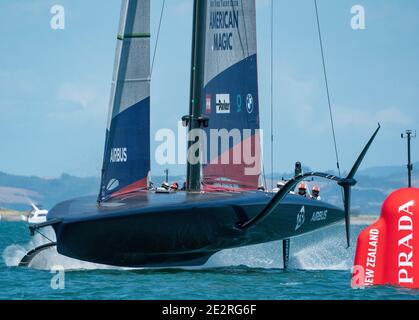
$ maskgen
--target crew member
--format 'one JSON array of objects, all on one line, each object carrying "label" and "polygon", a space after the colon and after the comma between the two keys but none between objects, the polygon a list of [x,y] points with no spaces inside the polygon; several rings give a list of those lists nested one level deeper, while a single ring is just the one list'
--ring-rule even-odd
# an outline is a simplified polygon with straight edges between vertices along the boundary
[{"label": "crew member", "polygon": [[258,188],[258,191],[263,192],[265,192],[265,187],[262,185],[261,184]]},{"label": "crew member", "polygon": [[307,185],[303,182],[299,185],[298,194],[299,195],[305,197],[310,197],[310,196],[307,191]]},{"label": "crew member", "polygon": [[179,190],[179,186],[177,182],[174,182],[171,187],[170,186],[171,191],[175,192]]},{"label": "crew member", "polygon": [[161,187],[166,190],[168,191],[170,188],[169,184],[166,182],[162,183],[162,186]]},{"label": "crew member", "polygon": [[183,184],[183,186],[181,190],[182,191],[186,191],[187,189],[187,184],[186,180]]},{"label": "crew member", "polygon": [[321,200],[320,193],[320,188],[318,186],[314,186],[312,190],[311,198],[317,200]]}]

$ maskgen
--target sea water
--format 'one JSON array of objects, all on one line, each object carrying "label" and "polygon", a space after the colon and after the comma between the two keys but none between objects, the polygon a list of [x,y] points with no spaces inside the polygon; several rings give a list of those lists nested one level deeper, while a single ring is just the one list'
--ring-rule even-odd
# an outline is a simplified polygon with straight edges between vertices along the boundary
[{"label": "sea water", "polygon": [[[277,242],[244,248],[223,251],[213,256],[205,266],[197,268],[181,269],[123,269],[91,264],[60,256],[55,249],[48,250],[34,260],[30,268],[18,268],[17,264],[27,251],[37,245],[48,242],[42,236],[30,237],[25,223],[0,223],[0,299],[170,299],[246,299],[266,299],[270,300],[309,299],[419,299],[419,291],[398,288],[382,287],[355,290],[351,288],[351,269],[354,257],[356,237],[365,226],[356,225],[352,227],[353,241],[352,249],[346,249],[344,226],[338,225],[291,240],[290,268],[286,271],[282,270],[282,249],[281,242]],[[45,235],[50,238],[54,236],[52,230],[45,230]],[[56,285],[59,280],[61,285]]]}]

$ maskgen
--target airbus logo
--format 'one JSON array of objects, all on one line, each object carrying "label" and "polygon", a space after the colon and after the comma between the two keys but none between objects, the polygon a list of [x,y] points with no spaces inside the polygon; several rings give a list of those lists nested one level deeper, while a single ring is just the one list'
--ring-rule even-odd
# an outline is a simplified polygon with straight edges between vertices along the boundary
[{"label": "airbus logo", "polygon": [[113,163],[123,163],[127,162],[128,158],[128,149],[126,148],[112,148],[111,151],[110,162]]},{"label": "airbus logo", "polygon": [[305,222],[306,215],[305,212],[305,206],[303,206],[297,216],[296,226],[295,231],[299,230]]},{"label": "airbus logo", "polygon": [[328,212],[328,210],[326,210],[322,211],[314,212],[311,219],[311,222],[318,222],[327,220]]}]

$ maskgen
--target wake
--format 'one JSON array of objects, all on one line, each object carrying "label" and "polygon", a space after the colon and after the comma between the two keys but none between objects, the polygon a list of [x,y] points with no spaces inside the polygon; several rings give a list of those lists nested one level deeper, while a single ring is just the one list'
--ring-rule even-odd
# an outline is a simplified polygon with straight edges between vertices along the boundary
[{"label": "wake", "polygon": [[[118,269],[114,267],[90,263],[77,260],[60,255],[54,247],[41,253],[33,259],[29,267],[38,270],[44,270],[48,271],[56,268],[57,266],[67,271],[90,270],[107,270]],[[49,243],[49,241],[37,233],[27,245],[11,245],[4,250],[3,255],[3,259],[7,267],[18,267],[20,262],[27,252],[39,246]],[[50,239],[54,241],[56,240],[55,234],[52,228],[50,227],[42,229],[42,233]]]},{"label": "wake", "polygon": [[[313,233],[296,238],[291,240],[291,249],[289,269],[300,270],[349,270],[352,268],[355,254],[355,243],[352,244],[351,248],[346,249],[346,242],[343,225],[337,225]],[[225,250],[213,256],[208,262],[206,267],[246,266],[251,268],[274,269],[283,268],[282,247],[282,241],[275,242],[237,249]],[[354,235],[359,233],[358,227],[354,230]]]}]

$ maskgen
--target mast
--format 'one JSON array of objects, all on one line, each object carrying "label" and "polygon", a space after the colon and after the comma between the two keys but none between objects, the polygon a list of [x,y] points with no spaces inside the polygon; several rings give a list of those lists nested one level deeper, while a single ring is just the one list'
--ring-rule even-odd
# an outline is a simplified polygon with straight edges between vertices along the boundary
[{"label": "mast", "polygon": [[[201,128],[204,123],[202,116],[202,101],[203,85],[204,71],[205,49],[206,6],[208,0],[194,0],[193,19],[192,57],[191,66],[190,102],[190,107],[189,116],[184,117],[189,125],[189,132]],[[193,192],[199,192],[201,189],[201,163],[192,164],[187,160],[187,190]],[[189,155],[192,146],[197,143],[199,138],[194,141],[188,141],[188,159],[192,159]],[[201,153],[200,149],[196,152]]]},{"label": "mast", "polygon": [[412,138],[416,138],[416,133],[413,132],[413,130],[406,130],[406,134],[403,134],[401,135],[402,139],[406,138],[407,139],[408,157],[408,163],[407,167],[408,171],[408,187],[411,188],[412,186],[412,176],[413,166],[411,158],[411,142]]}]

